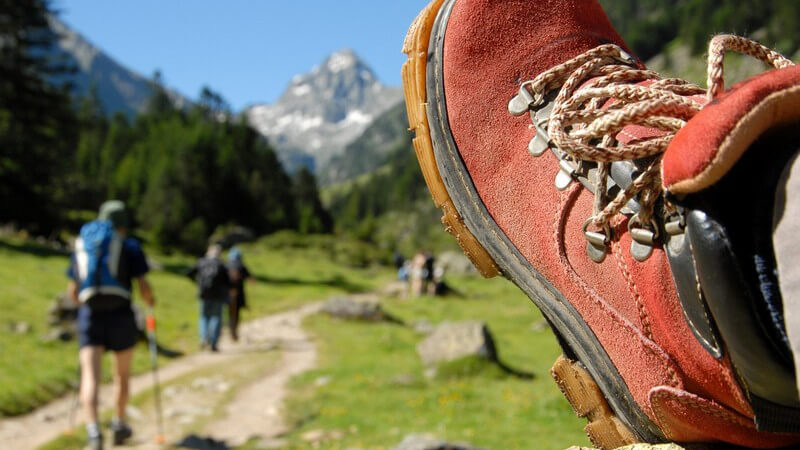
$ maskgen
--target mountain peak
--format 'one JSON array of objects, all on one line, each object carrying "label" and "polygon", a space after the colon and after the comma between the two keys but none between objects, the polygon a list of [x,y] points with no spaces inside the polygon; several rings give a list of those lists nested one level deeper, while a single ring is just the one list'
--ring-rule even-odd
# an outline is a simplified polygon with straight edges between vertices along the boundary
[{"label": "mountain peak", "polygon": [[361,61],[352,49],[348,49],[346,48],[332,53],[326,60],[324,65],[329,71],[336,72],[353,68],[359,65]]},{"label": "mountain peak", "polygon": [[[305,155],[298,160],[306,162],[312,158],[316,168],[324,166],[330,158],[340,153],[346,145],[354,139],[381,113],[398,102],[401,97],[400,89],[383,85],[377,78],[371,68],[357,56],[353,50],[345,48],[332,53],[308,73],[295,75],[278,101],[270,105],[254,105],[246,111],[250,123],[273,143],[279,153],[298,159],[298,154]],[[284,156],[283,160],[291,169],[294,164]]]}]

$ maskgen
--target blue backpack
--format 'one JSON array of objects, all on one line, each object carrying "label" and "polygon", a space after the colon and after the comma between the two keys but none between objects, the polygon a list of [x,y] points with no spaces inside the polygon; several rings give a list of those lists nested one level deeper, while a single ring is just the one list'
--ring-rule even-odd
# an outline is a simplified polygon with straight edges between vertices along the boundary
[{"label": "blue backpack", "polygon": [[75,243],[75,265],[79,286],[78,300],[82,303],[88,304],[92,309],[112,309],[130,300],[131,294],[130,289],[121,283],[125,269],[122,259],[122,251],[123,243],[122,239],[114,230],[112,223],[106,220],[95,220],[84,225]]}]

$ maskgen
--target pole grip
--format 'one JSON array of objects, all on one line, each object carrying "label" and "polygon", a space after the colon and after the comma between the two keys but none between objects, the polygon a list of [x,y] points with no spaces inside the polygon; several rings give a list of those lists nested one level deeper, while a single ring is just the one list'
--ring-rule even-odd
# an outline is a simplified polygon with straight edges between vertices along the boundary
[{"label": "pole grip", "polygon": [[147,316],[146,319],[146,329],[149,331],[155,331],[156,327],[156,322],[155,317],[151,311]]}]

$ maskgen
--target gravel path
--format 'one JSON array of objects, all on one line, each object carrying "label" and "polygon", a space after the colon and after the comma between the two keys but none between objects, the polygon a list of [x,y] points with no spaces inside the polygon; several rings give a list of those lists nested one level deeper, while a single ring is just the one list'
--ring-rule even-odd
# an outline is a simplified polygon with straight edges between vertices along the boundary
[{"label": "gravel path", "polygon": [[[224,408],[225,414],[207,421],[200,435],[228,445],[238,445],[251,438],[272,439],[288,430],[279,413],[286,393],[286,382],[293,376],[313,367],[316,359],[316,346],[302,329],[301,323],[306,316],[319,310],[320,304],[311,304],[300,308],[250,321],[242,325],[238,344],[223,338],[220,353],[200,353],[178,359],[161,368],[159,372],[161,384],[166,384],[179,377],[232,362],[247,353],[277,350],[283,352],[279,362],[250,384],[239,388],[236,394]],[[33,449],[54,439],[67,430],[74,399],[72,394],[52,402],[26,415],[0,420],[0,441],[15,449]],[[132,396],[152,388],[152,375],[148,372],[134,377],[131,382]],[[111,385],[103,385],[101,392],[102,409],[111,408]],[[150,425],[135,429],[138,436],[154,436],[156,431]],[[143,439],[135,439],[133,448],[160,448]],[[176,429],[166,435],[168,443],[181,439],[182,430]],[[167,395],[162,395],[164,410],[175,409]],[[173,400],[185,405],[193,400],[184,395]],[[151,424],[155,421],[145,417],[134,421]]]}]

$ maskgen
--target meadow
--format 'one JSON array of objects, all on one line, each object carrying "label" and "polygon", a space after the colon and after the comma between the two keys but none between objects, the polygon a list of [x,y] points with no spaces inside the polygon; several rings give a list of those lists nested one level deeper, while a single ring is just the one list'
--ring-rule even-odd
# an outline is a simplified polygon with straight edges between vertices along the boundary
[{"label": "meadow", "polygon": [[[549,375],[549,368],[560,353],[558,344],[540,314],[517,288],[504,279],[485,280],[475,277],[452,277],[447,280],[464,296],[424,297],[412,299],[391,298],[383,301],[384,309],[407,324],[348,322],[320,315],[307,318],[306,327],[317,337],[321,355],[318,368],[297,378],[294,383],[294,395],[288,403],[288,417],[299,426],[291,436],[293,444],[302,449],[304,433],[314,430],[345,432],[342,439],[322,441],[319,448],[339,449],[350,448],[390,449],[409,434],[426,433],[455,442],[467,442],[481,448],[494,449],[562,449],[575,445],[590,446],[582,430],[586,422],[576,417]],[[421,321],[435,323],[476,319],[486,322],[495,339],[500,360],[517,371],[534,374],[534,379],[517,377],[480,358],[466,358],[440,367],[435,372],[423,366],[415,347],[425,336],[415,331],[412,325]]]},{"label": "meadow", "polygon": [[[77,381],[77,342],[45,341],[44,336],[48,333],[47,312],[54,297],[65,290],[68,255],[28,240],[8,236],[0,238],[0,387],[0,417],[25,413],[72,390]],[[313,238],[301,246],[287,235],[274,235],[256,244],[242,246],[246,261],[254,275],[253,282],[248,285],[249,307],[243,314],[244,320],[288,309],[307,302],[322,300],[332,295],[369,291],[376,288],[392,274],[384,269],[355,268],[332,257],[327,253],[336,252],[341,259],[347,245],[324,236],[312,244]],[[194,283],[183,274],[194,262],[194,258],[186,255],[170,255],[147,252],[157,268],[148,275],[155,292],[159,342],[170,349],[188,354],[197,351],[197,303]],[[134,372],[138,373],[149,370],[150,362],[145,344],[141,343],[134,355]],[[21,322],[29,324],[31,329],[25,333],[14,333],[13,325]]]},{"label": "meadow", "polygon": [[[560,351],[554,337],[528,299],[510,283],[502,279],[484,280],[470,274],[446,278],[458,294],[445,297],[381,298],[383,308],[406,324],[347,322],[320,314],[310,316],[303,325],[313,335],[318,351],[317,367],[293,379],[283,413],[293,430],[285,437],[288,448],[306,448],[313,445],[307,438],[309,431],[332,437],[314,441],[314,448],[352,448],[391,449],[408,434],[425,433],[490,449],[561,449],[574,445],[589,445],[582,431],[584,421],[576,417],[547,373]],[[4,287],[0,300],[4,324],[25,321],[33,328],[28,333],[15,334],[8,325],[0,328],[0,412],[6,416],[24,413],[71,391],[76,381],[76,342],[43,342],[46,331],[46,311],[53,297],[63,290],[68,256],[20,238],[0,238],[0,282]],[[322,236],[300,238],[292,234],[278,234],[241,247],[255,277],[249,288],[250,309],[245,313],[245,320],[340,295],[379,291],[395,277],[392,269],[378,264],[365,245]],[[158,300],[159,341],[166,347],[189,354],[197,351],[196,325],[197,307],[193,283],[181,273],[193,263],[193,256],[151,253],[155,268],[150,275]],[[421,363],[415,347],[425,337],[413,328],[414,323],[472,320],[485,320],[494,336],[501,360],[518,371],[534,374],[532,379],[516,377],[485,360],[470,358],[432,370]],[[136,372],[149,370],[148,353],[142,344],[134,357]],[[71,448],[84,442],[73,437],[52,442],[47,448]],[[147,393],[134,398],[134,404],[147,403]],[[258,448],[258,442],[249,442],[243,448]]]}]

